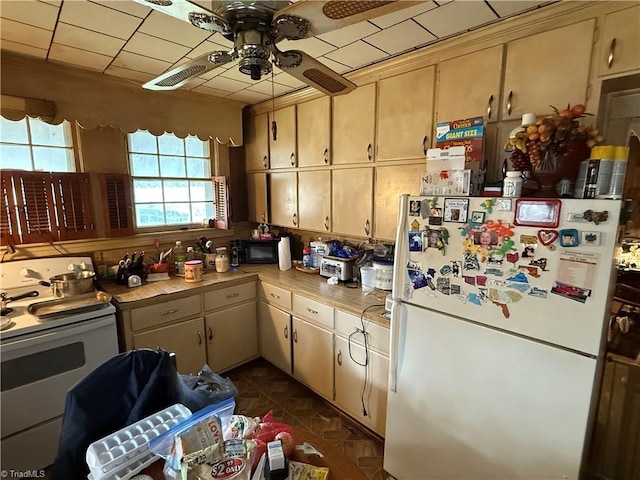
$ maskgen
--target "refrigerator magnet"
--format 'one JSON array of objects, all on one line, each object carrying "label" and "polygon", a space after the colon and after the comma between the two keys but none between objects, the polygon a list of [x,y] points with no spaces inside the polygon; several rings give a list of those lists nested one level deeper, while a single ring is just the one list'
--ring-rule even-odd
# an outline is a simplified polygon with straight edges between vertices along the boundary
[{"label": "refrigerator magnet", "polygon": [[579,242],[579,235],[577,229],[562,229],[559,233],[560,245],[563,247],[573,247],[578,246]]},{"label": "refrigerator magnet", "polygon": [[581,244],[586,245],[592,245],[597,246],[601,244],[601,232],[596,232],[590,231],[588,232],[581,232]]},{"label": "refrigerator magnet", "polygon": [[469,198],[445,198],[444,203],[443,219],[447,222],[462,223],[466,223],[468,218]]},{"label": "refrigerator magnet", "polygon": [[408,232],[409,249],[410,251],[419,252],[423,252],[423,233],[419,231]]},{"label": "refrigerator magnet", "polygon": [[548,228],[557,228],[559,220],[561,201],[557,199],[524,199],[520,198],[516,200],[514,224],[520,226],[528,226]]}]

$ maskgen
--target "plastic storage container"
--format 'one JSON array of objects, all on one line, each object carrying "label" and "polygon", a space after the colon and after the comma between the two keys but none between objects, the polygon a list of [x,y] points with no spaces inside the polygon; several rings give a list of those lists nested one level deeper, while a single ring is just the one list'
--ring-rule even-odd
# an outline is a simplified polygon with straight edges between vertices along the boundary
[{"label": "plastic storage container", "polygon": [[216,257],[215,262],[216,270],[219,274],[225,272],[229,270],[229,258],[227,252],[227,247],[217,247],[216,250]]},{"label": "plastic storage container", "polygon": [[503,181],[503,197],[520,197],[522,193],[522,183],[523,185],[522,173],[519,171],[508,171]]},{"label": "plastic storage container", "polygon": [[99,440],[89,445],[86,454],[86,461],[90,471],[88,478],[92,480],[108,479],[113,480],[127,480],[159,458],[149,450],[148,442],[152,439],[167,431],[172,427],[190,416],[192,412],[182,404],[176,404],[141,420]]},{"label": "plastic storage container", "polygon": [[177,240],[175,246],[173,249],[174,263],[174,272],[176,276],[180,276],[184,277],[185,273],[184,272],[184,265],[186,261],[186,250],[182,245],[181,241]]}]

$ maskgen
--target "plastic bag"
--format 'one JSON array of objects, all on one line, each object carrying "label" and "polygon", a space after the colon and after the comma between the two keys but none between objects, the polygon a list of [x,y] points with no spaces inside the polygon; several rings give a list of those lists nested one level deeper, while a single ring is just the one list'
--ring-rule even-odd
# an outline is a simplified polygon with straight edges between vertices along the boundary
[{"label": "plastic bag", "polygon": [[180,401],[191,410],[195,412],[210,405],[219,403],[227,399],[238,396],[238,390],[229,378],[224,378],[212,371],[206,363],[197,375],[188,375],[180,374],[181,382],[187,387],[182,389],[183,398]]}]

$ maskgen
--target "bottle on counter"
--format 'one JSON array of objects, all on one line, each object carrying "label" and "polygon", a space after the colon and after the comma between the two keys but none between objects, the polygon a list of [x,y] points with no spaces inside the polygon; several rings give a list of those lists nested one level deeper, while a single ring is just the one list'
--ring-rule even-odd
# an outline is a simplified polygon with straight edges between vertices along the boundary
[{"label": "bottle on counter", "polygon": [[303,268],[309,268],[312,266],[311,263],[311,248],[305,248],[303,249],[303,253],[302,262]]},{"label": "bottle on counter", "polygon": [[227,252],[227,247],[217,247],[216,250],[216,257],[215,262],[216,270],[219,274],[225,272],[229,270],[229,258]]},{"label": "bottle on counter", "polygon": [[186,249],[182,246],[182,242],[179,240],[177,240],[172,252],[174,259],[174,272],[176,276],[180,276],[184,277],[185,274],[184,269],[184,265],[187,259],[186,256]]},{"label": "bottle on counter", "polygon": [[520,197],[522,193],[522,183],[523,185],[522,173],[519,171],[508,171],[503,181],[503,197]]}]

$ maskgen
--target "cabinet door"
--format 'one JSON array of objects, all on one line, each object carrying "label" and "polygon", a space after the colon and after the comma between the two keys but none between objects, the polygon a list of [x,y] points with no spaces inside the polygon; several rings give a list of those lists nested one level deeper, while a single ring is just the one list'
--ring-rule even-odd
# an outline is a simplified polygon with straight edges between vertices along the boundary
[{"label": "cabinet door", "polygon": [[374,236],[378,239],[395,240],[397,225],[398,197],[402,193],[419,194],[421,177],[425,169],[424,163],[417,164],[397,166],[383,166],[376,169],[375,197],[374,210]]},{"label": "cabinet door", "polygon": [[586,102],[591,54],[595,24],[595,19],[592,19],[516,40],[508,44],[502,104],[502,120],[520,119],[524,113],[531,112],[539,115],[553,113],[550,104],[562,110],[568,103],[572,105]]},{"label": "cabinet door", "polygon": [[367,84],[359,87],[349,94],[333,97],[333,122],[332,131],[333,151],[332,164],[367,163],[373,161],[374,151],[376,84]]},{"label": "cabinet door", "polygon": [[640,14],[640,6],[636,4],[635,6],[605,15],[601,52],[597,61],[600,75],[606,75],[635,70],[640,68],[640,28],[639,24]]},{"label": "cabinet door", "polygon": [[205,321],[207,341],[207,357],[208,365],[216,372],[228,370],[258,356],[257,324],[256,315],[256,301],[246,303],[216,312],[205,316]]},{"label": "cabinet door", "polygon": [[262,113],[250,118],[245,121],[245,129],[244,140],[247,171],[264,170],[269,168],[269,144],[268,140],[269,130],[267,113]]},{"label": "cabinet door", "polygon": [[372,351],[366,352],[364,347],[353,342],[349,346],[349,340],[340,336],[336,336],[335,357],[335,401],[338,406],[362,423],[368,426],[377,433],[384,437],[385,429],[387,394],[389,359],[384,356]]},{"label": "cabinet door", "polygon": [[291,353],[291,345],[290,338],[291,330],[289,313],[285,312],[260,300],[258,308],[258,316],[259,350],[261,355],[271,363],[290,375],[292,370]]},{"label": "cabinet door", "polygon": [[296,106],[294,105],[275,111],[271,116],[271,122],[275,119],[277,127],[277,135],[275,141],[270,128],[268,139],[269,139],[270,165],[271,169],[293,167],[297,166],[296,135]]},{"label": "cabinet door", "polygon": [[180,373],[187,374],[195,374],[200,371],[206,362],[206,350],[204,324],[203,318],[195,318],[186,321],[151,330],[146,332],[134,334],[133,339],[134,348],[148,348],[155,349],[159,347],[176,354],[177,368]]},{"label": "cabinet door", "polygon": [[379,82],[377,160],[386,160],[424,158],[431,142],[430,137],[432,130],[434,83],[435,66],[427,67],[392,77],[383,79]]},{"label": "cabinet door", "polygon": [[331,223],[331,172],[328,170],[318,170],[314,171],[298,171],[298,189],[299,197],[298,201],[299,217],[299,228],[307,230],[322,231],[329,231]]},{"label": "cabinet door", "polygon": [[298,167],[325,165],[330,164],[330,124],[331,120],[330,111],[330,97],[326,96],[307,102],[302,103],[297,105],[297,123],[301,126],[297,130],[298,158]]},{"label": "cabinet door", "polygon": [[334,384],[333,367],[333,333],[293,316],[293,376],[313,390],[325,398],[333,400],[333,388]]},{"label": "cabinet door", "polygon": [[268,223],[269,221],[267,205],[267,178],[266,173],[249,173],[247,177],[248,203],[249,215],[249,221]]},{"label": "cabinet door", "polygon": [[438,67],[438,84],[436,104],[436,123],[481,116],[488,122],[496,121],[499,115],[500,87],[503,53],[503,46],[500,45],[442,62]]},{"label": "cabinet door", "polygon": [[297,191],[297,172],[277,172],[270,174],[270,217],[273,224],[285,227],[298,227],[298,217],[297,210],[298,206]]},{"label": "cabinet door", "polygon": [[337,233],[362,237],[370,237],[372,230],[373,181],[373,167],[345,169],[334,170],[332,176],[332,232]]}]

